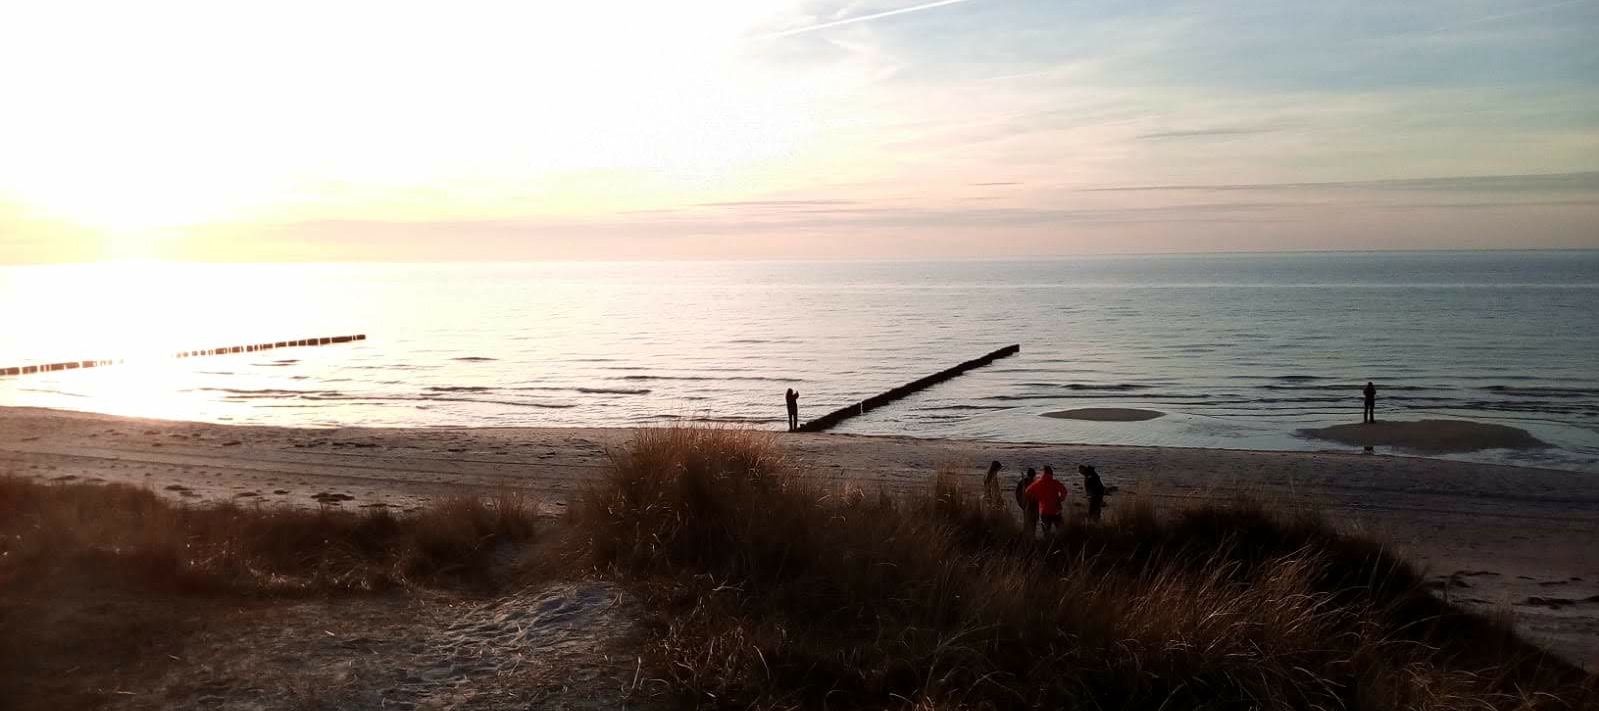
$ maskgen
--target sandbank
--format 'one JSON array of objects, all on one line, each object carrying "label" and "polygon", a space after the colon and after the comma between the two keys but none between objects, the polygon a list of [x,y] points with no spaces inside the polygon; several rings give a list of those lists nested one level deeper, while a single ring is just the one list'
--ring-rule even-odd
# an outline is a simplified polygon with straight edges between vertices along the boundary
[{"label": "sandbank", "polygon": [[1457,420],[1428,419],[1416,421],[1381,421],[1373,423],[1346,424],[1316,429],[1302,429],[1297,432],[1303,437],[1362,447],[1390,447],[1420,454],[1459,454],[1491,449],[1536,449],[1550,446],[1524,430],[1504,425]]},{"label": "sandbank", "polygon": [[1105,422],[1134,422],[1151,420],[1162,417],[1165,413],[1151,410],[1124,408],[1081,408],[1077,409],[1043,413],[1044,417],[1063,419]]}]

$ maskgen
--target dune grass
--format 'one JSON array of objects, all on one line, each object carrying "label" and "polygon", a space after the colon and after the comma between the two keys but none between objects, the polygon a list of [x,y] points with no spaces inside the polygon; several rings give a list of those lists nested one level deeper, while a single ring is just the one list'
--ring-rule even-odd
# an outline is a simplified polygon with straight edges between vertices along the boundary
[{"label": "dune grass", "polygon": [[498,591],[526,579],[538,562],[525,545],[540,535],[533,501],[512,490],[488,498],[447,498],[410,515],[375,508],[361,512],[219,505],[182,506],[160,498],[148,490],[122,485],[46,484],[0,475],[0,709],[97,708],[123,688],[179,660],[183,640],[190,632],[270,618],[272,605],[309,596],[345,596],[400,591],[470,595]]},{"label": "dune grass", "polygon": [[572,506],[572,531],[593,563],[634,583],[654,613],[650,658],[666,694],[685,705],[739,708],[1458,709],[1583,708],[1599,701],[1588,675],[1518,639],[1506,625],[1458,610],[1428,594],[1419,572],[1375,543],[1341,533],[1312,515],[1280,515],[1251,502],[1159,512],[1146,500],[1122,497],[1104,523],[1072,522],[1049,544],[1024,541],[1004,504],[941,477],[920,495],[902,497],[819,485],[796,472],[769,435],[728,429],[667,428],[643,431],[614,461],[614,471]]},{"label": "dune grass", "polygon": [[509,489],[489,498],[462,497],[441,500],[413,514],[396,514],[383,507],[353,513],[326,506],[318,510],[222,504],[180,507],[160,498],[151,491],[125,485],[43,484],[15,477],[0,477],[0,585],[25,585],[31,582],[83,577],[165,591],[283,594],[376,591],[401,586],[468,588],[492,586],[496,546],[531,541],[535,532],[536,507],[527,496]]}]

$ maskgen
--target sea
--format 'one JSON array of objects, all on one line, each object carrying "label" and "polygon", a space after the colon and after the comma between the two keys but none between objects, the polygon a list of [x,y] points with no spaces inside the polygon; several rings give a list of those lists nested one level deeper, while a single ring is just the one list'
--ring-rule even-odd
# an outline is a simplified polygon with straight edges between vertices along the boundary
[{"label": "sea", "polygon": [[[1339,449],[1298,435],[1298,430],[1359,420],[1363,383],[1377,383],[1380,419],[1459,418],[1521,427],[1555,446],[1531,451],[1489,450],[1453,458],[1599,473],[1599,251],[1224,254],[945,261],[217,264],[134,262],[0,267],[0,368],[69,360],[120,359],[121,365],[0,378],[0,404],[235,424],[405,427],[636,426],[688,421],[784,429],[784,390],[798,389],[805,420],[1008,345],[1019,344],[1022,352],[841,424],[836,432],[979,440],[1289,450]],[[351,334],[368,336],[356,343],[179,359],[178,351]],[[1166,414],[1143,422],[1093,422],[1044,417],[1044,413],[1087,407],[1140,408]]]}]

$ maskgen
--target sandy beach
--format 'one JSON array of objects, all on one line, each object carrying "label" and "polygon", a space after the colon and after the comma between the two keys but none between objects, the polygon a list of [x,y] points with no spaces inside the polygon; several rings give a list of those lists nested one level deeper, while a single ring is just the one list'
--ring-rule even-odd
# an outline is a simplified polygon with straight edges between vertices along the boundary
[{"label": "sandy beach", "polygon": [[[1109,483],[1153,497],[1160,503],[1251,495],[1284,505],[1316,507],[1338,523],[1381,538],[1423,567],[1450,599],[1483,611],[1510,613],[1527,635],[1592,670],[1599,664],[1599,550],[1592,545],[1599,531],[1599,479],[1579,473],[1487,465],[1419,458],[1325,452],[1275,452],[1137,447],[1018,444],[799,433],[780,438],[786,450],[813,476],[897,490],[922,487],[940,467],[970,471],[975,481],[991,458],[1005,463],[1007,481],[1025,466],[1094,464]],[[628,440],[632,430],[544,428],[421,429],[244,427],[149,420],[26,408],[0,408],[0,472],[43,480],[124,482],[144,486],[177,500],[258,502],[267,505],[412,508],[442,495],[485,493],[508,486],[526,489],[557,515],[575,491],[607,465],[607,451]]]}]

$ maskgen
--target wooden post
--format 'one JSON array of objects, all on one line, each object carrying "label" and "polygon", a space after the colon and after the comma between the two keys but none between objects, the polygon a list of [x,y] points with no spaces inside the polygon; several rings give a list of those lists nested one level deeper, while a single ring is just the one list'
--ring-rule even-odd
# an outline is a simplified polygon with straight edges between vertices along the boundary
[{"label": "wooden post", "polygon": [[[290,347],[301,347],[349,343],[368,340],[365,334],[315,338],[188,351],[177,352],[171,356],[180,359],[205,356],[247,353]],[[109,366],[122,363],[121,359],[92,359],[43,364],[7,367],[0,367],[0,377],[9,377],[51,372]]]}]

